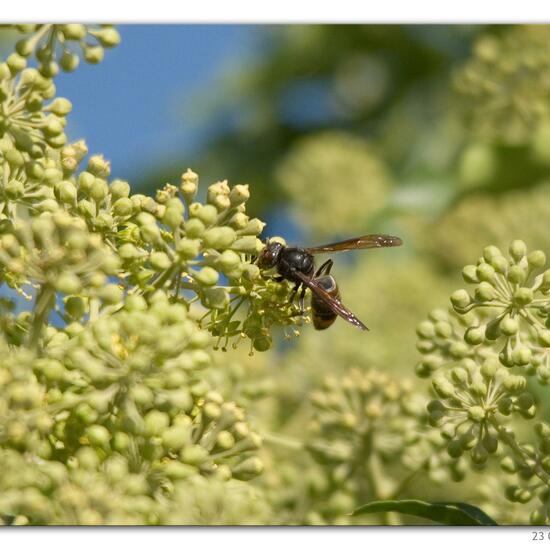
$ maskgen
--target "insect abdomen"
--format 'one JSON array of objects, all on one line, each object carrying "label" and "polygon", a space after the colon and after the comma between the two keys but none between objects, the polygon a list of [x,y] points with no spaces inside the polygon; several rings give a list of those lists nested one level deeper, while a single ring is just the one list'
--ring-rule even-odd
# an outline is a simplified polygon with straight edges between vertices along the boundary
[{"label": "insect abdomen", "polygon": [[[328,306],[323,300],[319,298],[316,294],[312,293],[311,304],[313,325],[316,330],[325,330],[333,324],[337,316]],[[335,280],[330,274],[317,279],[318,284],[332,297],[337,300],[339,300],[339,291]]]}]

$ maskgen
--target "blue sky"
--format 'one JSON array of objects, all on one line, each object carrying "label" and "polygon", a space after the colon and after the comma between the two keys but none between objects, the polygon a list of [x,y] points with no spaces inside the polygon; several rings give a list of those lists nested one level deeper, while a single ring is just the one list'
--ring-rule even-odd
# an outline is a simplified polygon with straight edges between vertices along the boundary
[{"label": "blue sky", "polygon": [[68,119],[67,132],[70,140],[85,138],[91,153],[103,153],[112,163],[112,176],[131,180],[160,158],[176,152],[190,157],[204,139],[200,126],[185,119],[184,107],[205,88],[213,84],[231,67],[245,63],[254,53],[255,27],[241,25],[122,25],[118,27],[123,42],[116,48],[107,52],[104,60],[98,67],[82,63],[74,73],[60,74],[56,79],[58,94],[71,100],[74,108]]}]

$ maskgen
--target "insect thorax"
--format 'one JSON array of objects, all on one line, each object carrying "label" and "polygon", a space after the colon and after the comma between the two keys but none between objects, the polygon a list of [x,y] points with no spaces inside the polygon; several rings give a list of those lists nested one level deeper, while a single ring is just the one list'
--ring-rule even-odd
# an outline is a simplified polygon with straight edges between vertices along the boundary
[{"label": "insect thorax", "polygon": [[286,248],[282,250],[278,267],[279,274],[288,279],[293,280],[292,273],[293,270],[299,271],[306,275],[311,275],[314,270],[314,260],[312,255],[303,249],[293,247],[291,248]]}]

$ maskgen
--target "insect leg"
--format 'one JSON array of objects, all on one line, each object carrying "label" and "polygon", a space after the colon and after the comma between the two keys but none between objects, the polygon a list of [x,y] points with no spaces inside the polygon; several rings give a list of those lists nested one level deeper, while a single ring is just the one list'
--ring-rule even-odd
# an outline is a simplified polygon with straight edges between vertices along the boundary
[{"label": "insect leg", "polygon": [[299,299],[300,313],[301,314],[303,315],[305,312],[305,306],[304,301],[305,297],[306,287],[305,285],[302,285],[302,288]]},{"label": "insect leg", "polygon": [[333,260],[329,259],[321,265],[317,271],[316,270],[315,276],[316,278],[321,276],[322,275],[328,275],[333,265]]},{"label": "insect leg", "polygon": [[289,302],[292,304],[293,303],[296,296],[297,292],[301,285],[301,283],[299,282],[297,282],[292,290],[291,294],[289,298]]}]

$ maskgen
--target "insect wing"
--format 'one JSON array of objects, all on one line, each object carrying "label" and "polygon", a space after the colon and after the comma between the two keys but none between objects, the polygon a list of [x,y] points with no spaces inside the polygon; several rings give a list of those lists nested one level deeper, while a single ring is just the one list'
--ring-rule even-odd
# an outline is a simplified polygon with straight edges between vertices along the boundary
[{"label": "insect wing", "polygon": [[338,300],[336,299],[323,289],[318,282],[314,278],[310,278],[296,270],[293,274],[297,277],[320,299],[330,308],[330,310],[352,324],[363,330],[370,330],[361,321]]},{"label": "insect wing", "polygon": [[399,237],[382,234],[371,234],[323,245],[304,249],[309,253],[314,254],[336,251],[344,251],[358,249],[363,249],[389,247],[393,247],[402,245],[402,241]]}]

